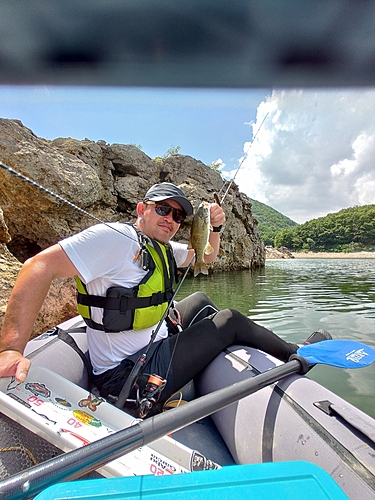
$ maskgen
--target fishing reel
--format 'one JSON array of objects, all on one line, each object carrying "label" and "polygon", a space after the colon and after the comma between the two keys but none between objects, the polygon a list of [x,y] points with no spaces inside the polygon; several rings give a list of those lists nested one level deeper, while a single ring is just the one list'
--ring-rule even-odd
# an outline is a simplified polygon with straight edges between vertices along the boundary
[{"label": "fishing reel", "polygon": [[145,418],[151,409],[153,405],[157,403],[160,397],[160,395],[165,386],[167,381],[161,377],[155,374],[149,376],[148,380],[143,390],[138,402],[139,406],[139,418]]}]

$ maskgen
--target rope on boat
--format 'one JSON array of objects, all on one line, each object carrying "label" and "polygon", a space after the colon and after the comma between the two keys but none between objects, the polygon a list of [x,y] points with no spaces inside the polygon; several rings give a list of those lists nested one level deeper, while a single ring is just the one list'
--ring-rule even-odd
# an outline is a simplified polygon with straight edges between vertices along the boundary
[{"label": "rope on boat", "polygon": [[[162,409],[163,412],[167,411],[170,409],[176,408],[182,405],[187,403],[188,401],[183,400],[183,395],[181,391],[178,391],[170,396],[166,401],[163,406]],[[179,396],[175,399],[172,399],[176,397],[177,396]]]},{"label": "rope on boat", "polygon": [[3,413],[0,413],[0,481],[8,477],[35,466],[62,453],[62,451],[47,441],[24,427],[19,423],[13,420]]},{"label": "rope on boat", "polygon": [[25,452],[28,456],[33,464],[33,465],[37,465],[39,463],[38,462],[31,451],[27,448],[23,446],[10,446],[12,447],[4,448],[0,448],[0,453],[5,452],[18,451],[22,453]]}]

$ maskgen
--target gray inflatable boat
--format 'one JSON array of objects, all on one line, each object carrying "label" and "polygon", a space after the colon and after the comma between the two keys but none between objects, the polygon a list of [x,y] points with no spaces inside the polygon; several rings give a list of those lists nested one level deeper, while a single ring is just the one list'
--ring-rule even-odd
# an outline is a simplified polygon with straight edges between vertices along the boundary
[{"label": "gray inflatable boat", "polygon": [[[218,411],[183,428],[100,468],[97,473],[106,477],[149,474],[160,475],[216,468],[227,465],[303,461],[312,463],[324,469],[351,499],[375,499],[375,420],[305,375],[291,374]],[[26,349],[27,356],[32,360],[32,368],[25,384],[18,384],[10,379],[0,379],[1,412],[0,479],[6,478],[62,453],[71,451],[133,424],[135,417],[119,410],[93,393],[89,383],[87,342],[82,320],[77,317],[30,341]],[[218,356],[192,385],[185,389],[184,399],[201,398],[223,388],[268,372],[284,364],[263,352],[241,346],[233,346]],[[78,350],[57,333],[67,330],[78,346]]]}]

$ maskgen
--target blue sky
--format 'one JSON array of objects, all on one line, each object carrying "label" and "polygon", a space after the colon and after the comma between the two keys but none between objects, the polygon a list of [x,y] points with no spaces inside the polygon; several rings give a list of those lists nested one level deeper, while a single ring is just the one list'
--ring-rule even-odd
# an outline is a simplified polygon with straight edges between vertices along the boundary
[{"label": "blue sky", "polygon": [[235,167],[242,154],[244,142],[252,139],[252,132],[249,122],[254,121],[258,104],[266,97],[266,92],[213,90],[93,88],[35,87],[0,87],[0,116],[4,118],[18,118],[37,135],[47,139],[70,136],[79,139],[104,140],[109,143],[134,144],[141,145],[144,152],[151,157],[162,156],[171,145],[181,147],[180,153],[189,155],[208,164],[220,158],[229,166]]},{"label": "blue sky", "polygon": [[[137,144],[150,157],[162,156],[172,146],[180,146],[180,153],[189,155],[207,164],[220,159],[225,177],[232,178],[241,164],[235,180],[240,190],[252,198],[267,204],[299,223],[332,213],[351,206],[375,203],[375,93],[374,89],[300,90],[229,90],[98,88],[2,86],[0,90],[0,117],[19,119],[38,136],[48,139],[68,136],[78,139],[104,140],[108,143]],[[252,139],[258,130],[258,135],[251,145]]]}]

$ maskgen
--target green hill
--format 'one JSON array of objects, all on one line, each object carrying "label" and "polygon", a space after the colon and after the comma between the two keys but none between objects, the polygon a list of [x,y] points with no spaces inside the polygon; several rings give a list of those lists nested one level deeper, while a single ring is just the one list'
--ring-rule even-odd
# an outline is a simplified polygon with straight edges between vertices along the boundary
[{"label": "green hill", "polygon": [[276,210],[265,204],[250,198],[252,205],[252,212],[254,216],[258,221],[258,225],[262,239],[266,245],[270,245],[274,246],[274,239],[277,233],[284,229],[292,228],[298,224]]},{"label": "green hill", "polygon": [[274,246],[277,247],[284,246],[293,251],[316,251],[351,252],[364,250],[371,251],[375,250],[375,205],[364,205],[341,210],[336,213],[331,213],[326,216],[308,221],[303,224],[290,228],[285,228],[275,235]]}]

